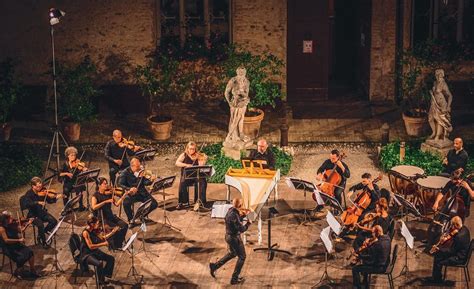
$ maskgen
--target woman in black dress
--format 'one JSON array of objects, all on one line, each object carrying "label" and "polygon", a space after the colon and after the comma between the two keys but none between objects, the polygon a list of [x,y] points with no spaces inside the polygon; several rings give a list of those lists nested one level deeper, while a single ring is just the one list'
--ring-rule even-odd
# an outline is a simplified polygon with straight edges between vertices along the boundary
[{"label": "woman in black dress", "polygon": [[[88,169],[80,161],[77,157],[78,151],[76,148],[71,146],[66,148],[65,153],[66,160],[63,166],[59,175],[63,183],[64,206],[67,203],[73,193],[79,194],[81,192],[86,188],[83,186],[74,189],[78,174]],[[84,207],[82,197],[79,201],[79,211],[83,211],[87,208]]]}]

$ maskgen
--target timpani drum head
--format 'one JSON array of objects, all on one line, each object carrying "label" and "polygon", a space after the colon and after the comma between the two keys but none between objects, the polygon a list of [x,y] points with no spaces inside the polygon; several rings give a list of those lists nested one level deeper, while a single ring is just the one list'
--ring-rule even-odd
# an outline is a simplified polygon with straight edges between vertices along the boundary
[{"label": "timpani drum head", "polygon": [[450,180],[450,179],[445,177],[439,176],[429,176],[425,178],[420,178],[416,180],[417,184],[422,187],[430,189],[442,189]]},{"label": "timpani drum head", "polygon": [[413,178],[414,177],[418,174],[424,174],[424,170],[421,168],[415,166],[407,165],[401,165],[391,168],[391,170],[409,178]]}]

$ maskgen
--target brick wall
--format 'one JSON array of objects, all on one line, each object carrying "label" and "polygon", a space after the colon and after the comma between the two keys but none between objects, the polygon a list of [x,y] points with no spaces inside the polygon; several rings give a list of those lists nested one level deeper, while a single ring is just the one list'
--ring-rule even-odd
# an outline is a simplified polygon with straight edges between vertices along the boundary
[{"label": "brick wall", "polygon": [[286,53],[287,13],[287,0],[233,0],[233,8],[232,30],[234,43],[241,45],[250,51],[257,53],[270,52],[284,61],[285,66],[282,70],[282,78],[275,80],[281,82],[285,91],[286,89]]},{"label": "brick wall", "polygon": [[54,26],[55,32],[56,55],[58,59],[77,62],[88,54],[97,63],[104,83],[126,83],[130,81],[129,76],[133,65],[144,63],[145,57],[154,47],[155,24],[154,22],[155,0],[122,0],[40,1],[16,0],[14,1],[1,1],[0,8],[0,26],[4,28],[0,36],[0,56],[5,57],[13,57],[21,61],[18,70],[23,80],[29,84],[46,84],[51,78],[43,73],[48,72],[51,59],[51,48],[48,11],[50,7],[56,7],[65,11],[66,15],[59,24]]},{"label": "brick wall", "polygon": [[372,31],[370,81],[369,97],[371,101],[381,101],[394,99],[395,87],[394,77],[395,65],[395,52],[396,30],[396,0],[377,0],[372,2]]}]

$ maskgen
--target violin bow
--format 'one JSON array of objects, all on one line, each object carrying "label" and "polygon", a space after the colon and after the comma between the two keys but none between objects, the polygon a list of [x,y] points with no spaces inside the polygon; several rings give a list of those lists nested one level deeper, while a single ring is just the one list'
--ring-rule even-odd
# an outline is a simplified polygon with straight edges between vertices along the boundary
[{"label": "violin bow", "polygon": [[18,225],[19,233],[20,233],[22,238],[25,238],[24,231],[22,229],[21,225],[21,221],[20,216],[18,210],[17,212]]},{"label": "violin bow", "polygon": [[44,209],[46,205],[47,201],[48,193],[50,187],[52,183],[52,179],[53,181],[52,177],[49,181],[49,183],[46,189],[45,198],[44,196],[43,204],[42,208]]},{"label": "violin bow", "polygon": [[[80,163],[85,153],[85,151],[84,149],[79,159],[78,163]],[[77,164],[72,173],[74,175],[77,169],[78,165],[79,164]]]},{"label": "violin bow", "polygon": [[[128,145],[125,145],[124,148],[124,150],[122,154],[121,160],[122,162],[124,158],[128,147]],[[131,136],[129,136],[128,141],[132,140],[131,139]],[[122,140],[123,142],[123,137]]]}]

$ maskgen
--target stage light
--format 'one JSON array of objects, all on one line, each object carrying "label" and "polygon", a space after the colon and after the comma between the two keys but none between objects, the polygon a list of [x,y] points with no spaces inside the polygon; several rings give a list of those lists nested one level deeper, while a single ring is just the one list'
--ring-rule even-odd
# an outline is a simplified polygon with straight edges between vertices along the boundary
[{"label": "stage light", "polygon": [[52,8],[49,10],[50,24],[53,25],[58,24],[60,20],[61,17],[65,16],[66,13],[63,11],[56,8]]}]

